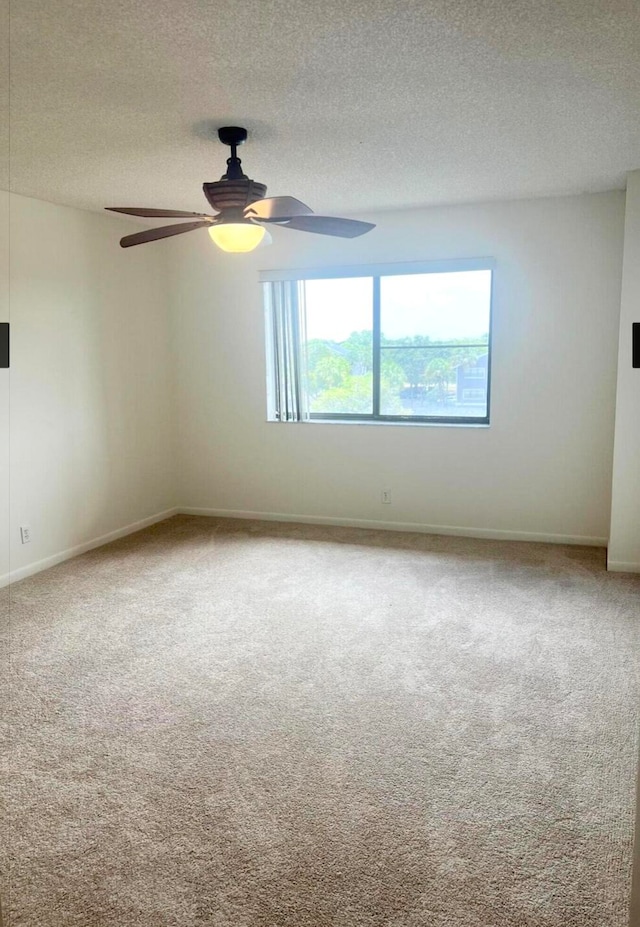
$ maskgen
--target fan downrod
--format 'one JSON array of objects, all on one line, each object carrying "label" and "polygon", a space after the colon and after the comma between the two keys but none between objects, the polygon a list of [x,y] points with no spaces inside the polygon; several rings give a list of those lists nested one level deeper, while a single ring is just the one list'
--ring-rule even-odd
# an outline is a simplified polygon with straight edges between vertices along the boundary
[{"label": "fan downrod", "polygon": [[218,136],[220,141],[231,148],[231,156],[227,161],[227,171],[223,179],[232,180],[244,179],[245,177],[241,167],[241,161],[237,156],[237,147],[245,142],[248,134],[246,128],[232,126],[218,128]]}]

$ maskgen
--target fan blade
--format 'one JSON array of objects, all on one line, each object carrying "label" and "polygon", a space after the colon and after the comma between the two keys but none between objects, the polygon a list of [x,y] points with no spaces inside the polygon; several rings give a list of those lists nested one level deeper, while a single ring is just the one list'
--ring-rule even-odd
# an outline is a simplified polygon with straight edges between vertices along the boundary
[{"label": "fan blade", "polygon": [[159,239],[169,237],[200,228],[209,227],[215,224],[215,222],[209,221],[196,221],[198,222],[185,223],[148,229],[134,234],[123,237],[120,241],[120,245],[124,248]]},{"label": "fan blade", "polygon": [[357,220],[313,215],[306,215],[293,218],[280,227],[346,238],[353,238],[364,234],[374,228],[375,224]]},{"label": "fan blade", "polygon": [[175,210],[161,209],[153,209],[133,207],[105,207],[106,210],[128,215],[152,218],[206,218],[205,214]]},{"label": "fan blade", "polygon": [[287,196],[260,199],[250,204],[244,210],[245,217],[258,219],[260,221],[283,221],[294,217],[312,215],[313,211],[305,204],[293,197]]}]

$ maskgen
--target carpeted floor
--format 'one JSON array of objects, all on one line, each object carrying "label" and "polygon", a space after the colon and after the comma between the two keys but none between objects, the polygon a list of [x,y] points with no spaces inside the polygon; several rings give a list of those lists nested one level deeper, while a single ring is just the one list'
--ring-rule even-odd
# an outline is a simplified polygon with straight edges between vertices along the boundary
[{"label": "carpeted floor", "polygon": [[617,927],[626,927],[631,874],[640,684],[640,577],[606,574],[602,550],[180,516],[12,586],[10,606],[9,752],[3,754],[9,820],[3,831],[5,927]]}]

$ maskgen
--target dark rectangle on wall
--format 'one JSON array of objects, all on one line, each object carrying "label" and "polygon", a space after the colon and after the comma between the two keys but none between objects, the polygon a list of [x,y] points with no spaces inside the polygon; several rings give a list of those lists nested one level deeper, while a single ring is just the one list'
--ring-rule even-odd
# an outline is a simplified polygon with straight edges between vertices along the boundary
[{"label": "dark rectangle on wall", "polygon": [[9,368],[9,323],[0,323],[0,368]]},{"label": "dark rectangle on wall", "polygon": [[635,368],[640,368],[640,323],[632,323],[632,366]]}]

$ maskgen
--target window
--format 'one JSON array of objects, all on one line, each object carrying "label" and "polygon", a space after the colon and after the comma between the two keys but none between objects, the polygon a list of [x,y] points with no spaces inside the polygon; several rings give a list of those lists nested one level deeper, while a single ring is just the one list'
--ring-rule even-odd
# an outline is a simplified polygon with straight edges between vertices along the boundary
[{"label": "window", "polygon": [[489,422],[492,268],[490,260],[444,262],[428,265],[388,265],[372,268],[342,268],[327,272],[303,271],[289,275],[269,271],[263,274],[267,328],[268,394],[268,418],[279,421],[338,421],[485,424]]}]

